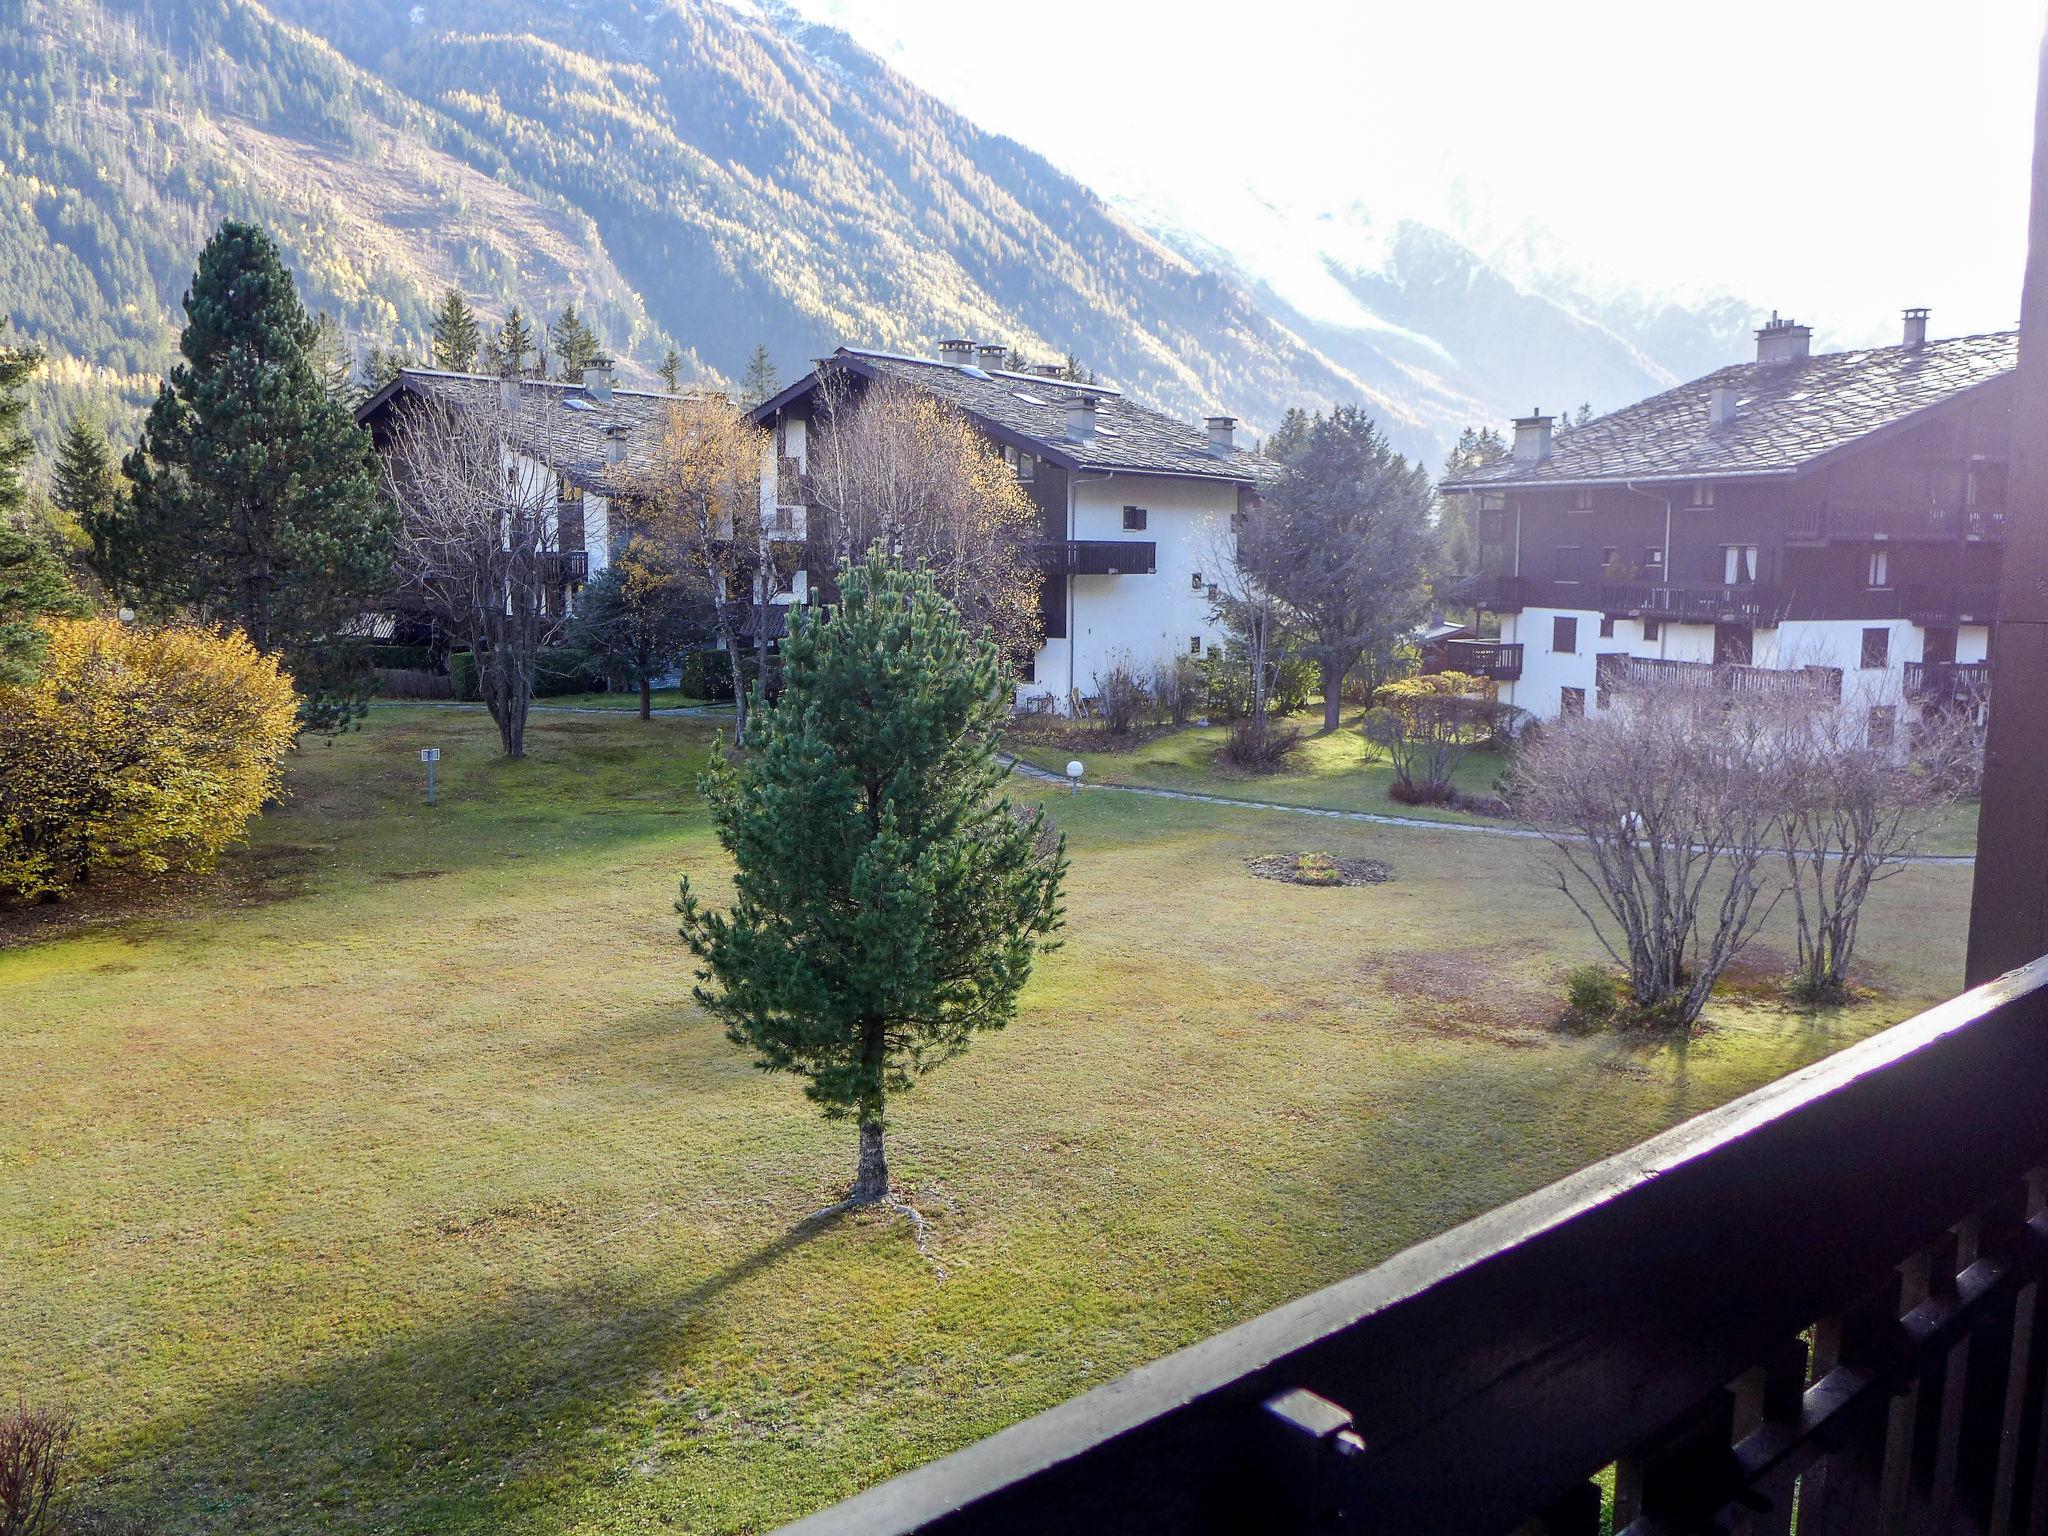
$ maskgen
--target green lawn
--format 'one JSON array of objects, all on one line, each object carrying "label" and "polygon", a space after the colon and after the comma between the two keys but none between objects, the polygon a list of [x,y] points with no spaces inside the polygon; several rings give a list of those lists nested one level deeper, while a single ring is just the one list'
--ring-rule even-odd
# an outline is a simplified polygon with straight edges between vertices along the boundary
[{"label": "green lawn", "polygon": [[[1594,952],[1570,912],[1536,886],[1538,850],[1518,842],[1111,795],[1054,799],[1074,856],[1066,947],[1041,965],[1016,1025],[943,1068],[900,1106],[892,1159],[931,1223],[940,1281],[900,1220],[868,1215],[807,1225],[853,1171],[852,1132],[817,1119],[794,1080],[760,1074],[695,1010],[669,904],[681,873],[727,888],[693,783],[713,722],[536,715],[527,763],[499,762],[482,714],[380,705],[364,733],[294,760],[291,797],[217,877],[128,919],[18,918],[0,958],[0,1386],[75,1409],[94,1501],[161,1512],[163,1531],[755,1532],[921,1462],[1196,1338],[1312,1289],[1895,1020],[1958,986],[1968,871],[1917,867],[1877,889],[1863,936],[1881,994],[1847,1012],[1813,1019],[1731,994],[1683,1049],[1549,1033],[1562,973]],[[1388,860],[1390,884],[1313,890],[1251,880],[1246,856],[1308,846]],[[441,806],[422,806],[418,747],[442,745]],[[1784,933],[1750,967],[1751,983],[1783,966]]]},{"label": "green lawn", "polygon": [[[563,708],[620,710],[637,712],[640,702],[637,688],[614,691],[554,696],[534,701],[536,708]],[[678,688],[652,689],[651,706],[656,709],[703,706],[710,702],[702,698],[686,694]]]}]

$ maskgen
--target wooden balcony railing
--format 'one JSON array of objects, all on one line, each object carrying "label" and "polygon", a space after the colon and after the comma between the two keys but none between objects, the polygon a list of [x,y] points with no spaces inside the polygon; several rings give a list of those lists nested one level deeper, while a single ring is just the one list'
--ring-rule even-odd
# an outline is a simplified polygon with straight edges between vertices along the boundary
[{"label": "wooden balcony railing", "polygon": [[1907,662],[1904,667],[1903,688],[1908,697],[1924,703],[1987,703],[1990,693],[1992,670],[1990,661],[1970,663],[1942,662]]},{"label": "wooden balcony railing", "polygon": [[1607,653],[1597,657],[1596,678],[1602,689],[1616,686],[1674,684],[1716,688],[1735,694],[1767,694],[1797,693],[1815,689],[1839,700],[1843,676],[1840,668],[1816,666],[1782,669],[1739,664],[1718,664]]},{"label": "wooden balcony railing", "polygon": [[1031,554],[1041,569],[1056,575],[1120,575],[1153,574],[1156,570],[1156,541],[1070,540],[1066,541],[1041,541],[1030,546]]},{"label": "wooden balcony railing", "polygon": [[1524,644],[1481,640],[1450,640],[1445,643],[1444,669],[1499,681],[1517,681],[1523,674]]},{"label": "wooden balcony railing", "polygon": [[542,577],[548,583],[561,585],[580,585],[588,582],[589,558],[587,550],[543,552],[539,557]]},{"label": "wooden balcony railing", "polygon": [[1787,595],[1777,586],[1763,583],[1689,586],[1672,586],[1635,583],[1603,582],[1590,589],[1601,612],[1616,616],[1643,617],[1682,622],[1739,623],[1768,626],[1778,623],[1785,614]]},{"label": "wooden balcony railing", "polygon": [[1922,584],[1900,587],[1900,612],[1910,621],[1922,624],[1987,624],[1995,622],[1998,616],[1999,588],[1991,584]]},{"label": "wooden balcony railing", "polygon": [[1518,613],[1525,605],[1528,583],[1524,577],[1497,572],[1481,573],[1473,582],[1472,596],[1475,607],[1497,613]]},{"label": "wooden balcony railing", "polygon": [[2004,540],[2004,509],[1987,507],[1964,508],[1837,506],[1804,506],[1786,512],[1786,536],[1796,541],[1864,541],[1883,539],[1904,542],[1939,542],[1962,538],[1986,541]]},{"label": "wooden balcony railing", "polygon": [[1051,1532],[1204,1533],[1347,1531],[1369,1536],[1593,1536],[1605,1528],[1598,1474],[1607,1473],[1615,1533],[2024,1533],[2048,1521],[2048,1290],[2048,960],[2042,960],[1316,1294],[1251,1321],[799,1523],[804,1536]]}]

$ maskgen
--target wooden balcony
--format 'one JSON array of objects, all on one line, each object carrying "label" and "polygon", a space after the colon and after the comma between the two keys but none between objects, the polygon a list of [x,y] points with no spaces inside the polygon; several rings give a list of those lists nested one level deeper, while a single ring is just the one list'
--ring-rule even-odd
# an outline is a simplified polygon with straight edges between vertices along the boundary
[{"label": "wooden balcony", "polygon": [[1472,598],[1475,608],[1499,614],[1519,613],[1524,607],[1529,583],[1523,576],[1494,572],[1481,574],[1473,580]]},{"label": "wooden balcony", "polygon": [[589,556],[586,550],[544,552],[540,556],[542,579],[551,585],[581,586],[587,582],[589,574]]},{"label": "wooden balcony", "polygon": [[1981,661],[1972,663],[1940,662],[1907,662],[1904,667],[1903,688],[1908,697],[1924,704],[1941,704],[1964,703],[1976,705],[1988,702],[1992,676],[1991,662]]},{"label": "wooden balcony", "polygon": [[2004,508],[1970,508],[1830,506],[1795,508],[1787,513],[1786,537],[1794,542],[1821,543],[1832,541],[1865,542],[1880,540],[1903,542],[1946,542],[1960,539],[2001,543],[2004,538]]},{"label": "wooden balcony", "polygon": [[1041,541],[1030,546],[1030,553],[1040,569],[1055,575],[1147,575],[1156,573],[1156,541],[1094,540],[1070,540],[1066,541]]},{"label": "wooden balcony", "polygon": [[1739,664],[1718,664],[1607,653],[1596,658],[1597,683],[1602,689],[1630,686],[1694,686],[1747,695],[1797,694],[1816,689],[1836,699],[1840,698],[1843,674],[1839,668],[1816,666],[1782,669]]},{"label": "wooden balcony", "polygon": [[1584,606],[1595,606],[1608,616],[1647,618],[1673,622],[1736,623],[1764,626],[1775,625],[1784,617],[1787,597],[1777,586],[1760,583],[1692,586],[1672,586],[1635,583],[1603,582],[1584,588],[1590,595]]},{"label": "wooden balcony", "polygon": [[1471,639],[1455,640],[1444,642],[1444,665],[1442,669],[1509,683],[1520,679],[1523,670],[1524,648],[1523,644]]},{"label": "wooden balcony", "polygon": [[1603,1473],[1616,1533],[2037,1532],[2048,1517],[2048,1454],[2043,1407],[2048,1345],[2048,961],[2044,959],[1316,1294],[1268,1313],[799,1523],[803,1536],[1036,1536],[1064,1530],[1185,1535],[1343,1531],[1369,1536],[1593,1536],[1603,1530]]},{"label": "wooden balcony", "polygon": [[1991,584],[1922,584],[1903,586],[1899,590],[1901,616],[1921,625],[1989,624],[1997,621],[1999,588]]}]

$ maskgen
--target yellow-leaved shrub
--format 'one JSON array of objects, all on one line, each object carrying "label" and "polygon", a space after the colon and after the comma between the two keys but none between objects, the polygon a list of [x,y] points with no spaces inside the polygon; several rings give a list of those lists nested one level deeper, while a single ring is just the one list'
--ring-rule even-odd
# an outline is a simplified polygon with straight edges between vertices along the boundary
[{"label": "yellow-leaved shrub", "polygon": [[0,897],[17,901],[59,896],[98,873],[119,870],[155,874],[206,868],[280,789],[283,756],[295,739],[296,702],[292,681],[242,635],[189,626],[146,627],[106,618],[46,620],[47,644],[40,673],[31,683],[0,689]]}]

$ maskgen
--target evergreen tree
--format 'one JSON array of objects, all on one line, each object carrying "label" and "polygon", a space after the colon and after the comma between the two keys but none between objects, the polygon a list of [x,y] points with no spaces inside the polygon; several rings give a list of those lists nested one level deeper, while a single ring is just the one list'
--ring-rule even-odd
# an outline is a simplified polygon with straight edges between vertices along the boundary
[{"label": "evergreen tree", "polygon": [[238,625],[262,652],[282,655],[299,683],[307,722],[323,728],[348,724],[366,702],[368,677],[340,633],[388,579],[395,518],[378,493],[369,436],[323,385],[308,354],[314,331],[274,242],[261,227],[227,220],[203,249],[187,299],[180,357],[148,413],[141,442],[125,462],[132,493],[89,526],[97,567],[118,591],[165,606],[188,606]]},{"label": "evergreen tree", "polygon": [[[1478,572],[1481,566],[1481,548],[1474,495],[1439,496],[1437,517],[1440,535],[1440,553],[1434,580],[1436,600],[1445,601],[1453,584]],[[1491,427],[1464,428],[1446,459],[1441,478],[1448,479],[1505,459],[1510,448],[1502,433]]]},{"label": "evergreen tree", "polygon": [[679,393],[682,358],[677,348],[671,343],[666,350],[658,372],[667,393],[674,394]]},{"label": "evergreen tree", "polygon": [[120,492],[119,475],[105,430],[99,423],[76,414],[69,422],[59,443],[53,478],[52,495],[53,503],[82,529],[105,523],[114,517]]},{"label": "evergreen tree", "polygon": [[741,390],[742,405],[750,409],[773,397],[780,389],[779,374],[764,344],[757,344],[751,356],[742,381]]},{"label": "evergreen tree", "polygon": [[677,562],[651,541],[635,537],[605,570],[595,577],[578,593],[565,635],[566,644],[601,660],[609,682],[638,688],[641,719],[650,719],[653,680],[674,670],[687,650],[715,637],[708,616],[709,601],[695,602]]},{"label": "evergreen tree", "polygon": [[414,366],[414,360],[402,350],[373,344],[368,348],[364,368],[368,392],[372,394],[394,381],[403,370]]},{"label": "evergreen tree", "polygon": [[492,338],[487,349],[487,356],[492,372],[502,375],[519,376],[533,376],[528,360],[531,355],[537,364],[539,357],[535,334],[516,302],[508,310],[504,321]]},{"label": "evergreen tree", "polygon": [[0,684],[17,685],[32,681],[37,674],[46,648],[45,636],[37,621],[44,617],[83,616],[87,609],[54,551],[31,532],[0,519]]},{"label": "evergreen tree", "polygon": [[309,360],[323,387],[331,397],[344,402],[352,409],[361,396],[356,382],[353,352],[340,323],[331,313],[323,311],[314,318],[311,340],[307,348]]},{"label": "evergreen tree", "polygon": [[1035,956],[1062,922],[1063,841],[1047,834],[1041,814],[1021,818],[999,794],[1006,771],[993,754],[1010,702],[1006,668],[995,646],[974,640],[925,570],[906,571],[874,546],[860,564],[841,564],[836,609],[794,608],[783,650],[783,694],[761,714],[743,761],[716,756],[705,786],[719,840],[736,862],[736,902],[728,915],[703,910],[685,879],[679,904],[684,941],[702,964],[694,996],[765,1069],[798,1073],[828,1118],[856,1120],[860,1133],[854,1203],[890,1198],[884,1136],[888,1101],[930,1068],[967,1048],[975,1032],[1008,1024]]},{"label": "evergreen tree", "polygon": [[578,315],[574,303],[569,301],[549,328],[549,337],[555,351],[560,378],[579,381],[585,369],[602,358],[602,350],[595,331]]},{"label": "evergreen tree", "polygon": [[[0,517],[20,510],[26,495],[22,472],[34,452],[33,442],[23,427],[29,404],[25,388],[44,360],[40,347],[0,347]],[[4,331],[8,318],[0,315],[0,331]]]},{"label": "evergreen tree", "polygon": [[434,367],[452,372],[467,372],[474,369],[483,340],[475,315],[459,289],[450,285],[437,308],[433,325],[431,356]]}]

